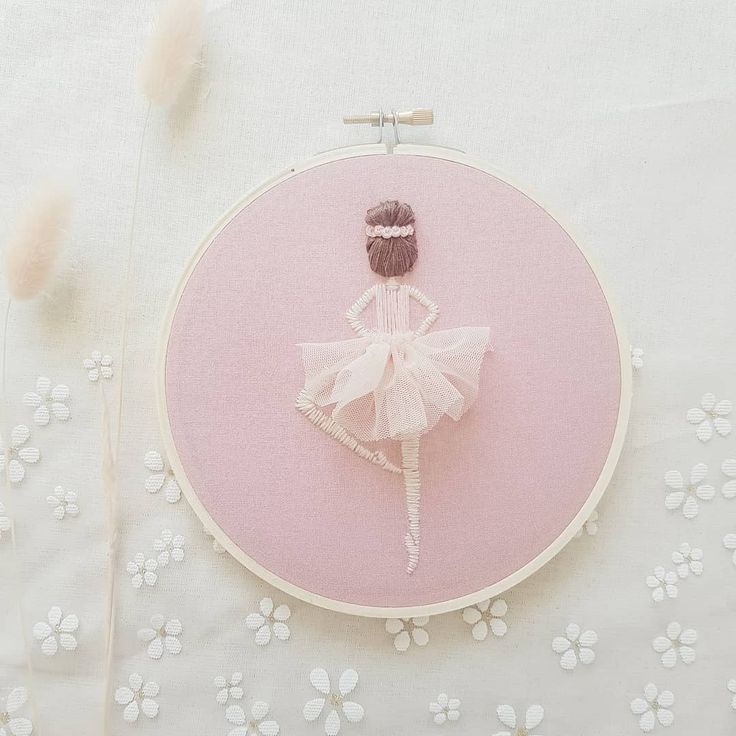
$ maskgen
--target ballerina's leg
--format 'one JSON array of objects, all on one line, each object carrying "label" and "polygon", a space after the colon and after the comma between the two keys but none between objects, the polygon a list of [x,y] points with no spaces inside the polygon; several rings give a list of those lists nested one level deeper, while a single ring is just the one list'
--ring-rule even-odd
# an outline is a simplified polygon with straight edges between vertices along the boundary
[{"label": "ballerina's leg", "polygon": [[420,531],[419,516],[419,511],[421,484],[419,468],[419,437],[411,437],[401,441],[402,467],[404,479],[408,525],[408,531],[405,537],[405,544],[408,554],[407,573],[412,574],[416,568],[419,560]]},{"label": "ballerina's leg", "polygon": [[296,400],[296,408],[313,424],[341,444],[349,448],[359,456],[389,472],[398,474],[402,472],[401,468],[390,462],[383,452],[367,448],[360,443],[344,428],[323,412],[314,402],[306,391],[302,390]]}]

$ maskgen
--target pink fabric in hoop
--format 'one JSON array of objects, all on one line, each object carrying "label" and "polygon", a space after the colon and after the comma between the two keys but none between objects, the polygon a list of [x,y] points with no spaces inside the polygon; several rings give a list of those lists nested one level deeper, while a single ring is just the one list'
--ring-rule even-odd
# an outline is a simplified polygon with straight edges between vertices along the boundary
[{"label": "pink fabric in hoop", "polygon": [[[212,240],[188,278],[173,316],[166,353],[164,378],[167,418],[175,451],[172,461],[186,475],[182,480],[228,540],[264,569],[301,590],[355,606],[403,608],[432,605],[470,595],[510,576],[536,558],[561,535],[586,502],[609,455],[619,414],[622,380],[619,342],[608,304],[592,269],[573,241],[554,219],[517,189],[474,167],[426,155],[359,155],[316,166],[283,181],[240,210]],[[343,315],[359,293],[376,280],[366,261],[363,215],[368,205],[389,198],[411,202],[421,227],[421,255],[407,279],[442,305],[436,330],[462,325],[489,325],[494,354],[481,368],[479,398],[458,424],[444,418],[421,442],[424,485],[422,564],[408,578],[401,542],[405,522],[403,492],[394,475],[373,467],[314,429],[293,407],[304,379],[297,344],[315,337],[334,342],[352,337]]]}]

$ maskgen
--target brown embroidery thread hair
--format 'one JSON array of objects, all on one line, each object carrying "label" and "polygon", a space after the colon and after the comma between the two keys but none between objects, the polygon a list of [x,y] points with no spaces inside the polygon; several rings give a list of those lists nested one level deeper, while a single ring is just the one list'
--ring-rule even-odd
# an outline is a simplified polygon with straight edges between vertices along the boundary
[{"label": "brown embroidery thread hair", "polygon": [[387,238],[380,236],[368,236],[366,247],[368,254],[370,266],[373,271],[384,277],[401,277],[411,270],[418,256],[417,240],[413,230],[415,218],[412,208],[407,204],[394,200],[390,200],[381,203],[367,211],[365,221],[368,226],[395,227],[413,226],[410,234]]}]

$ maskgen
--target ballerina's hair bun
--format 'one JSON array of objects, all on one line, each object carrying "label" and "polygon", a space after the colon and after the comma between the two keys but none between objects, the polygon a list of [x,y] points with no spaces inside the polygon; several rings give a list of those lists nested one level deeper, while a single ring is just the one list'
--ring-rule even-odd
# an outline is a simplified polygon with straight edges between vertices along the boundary
[{"label": "ballerina's hair bun", "polygon": [[412,208],[407,204],[394,200],[390,200],[368,210],[366,217],[367,250],[371,269],[382,276],[387,277],[402,276],[411,270],[418,256],[418,250],[414,227],[415,218]]}]

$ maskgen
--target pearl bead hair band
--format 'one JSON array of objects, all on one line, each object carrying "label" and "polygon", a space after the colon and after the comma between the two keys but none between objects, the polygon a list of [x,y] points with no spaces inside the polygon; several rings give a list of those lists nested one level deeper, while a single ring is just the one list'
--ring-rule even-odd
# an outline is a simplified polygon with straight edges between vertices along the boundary
[{"label": "pearl bead hair band", "polygon": [[414,225],[398,226],[378,226],[367,226],[365,232],[368,237],[381,237],[385,239],[410,236],[414,234]]}]

